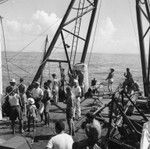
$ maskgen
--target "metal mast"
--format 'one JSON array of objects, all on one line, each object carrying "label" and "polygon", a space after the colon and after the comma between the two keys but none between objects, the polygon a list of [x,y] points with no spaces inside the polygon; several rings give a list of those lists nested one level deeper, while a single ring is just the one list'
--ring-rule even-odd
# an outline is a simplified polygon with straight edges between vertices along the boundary
[{"label": "metal mast", "polygon": [[[147,45],[146,44],[146,37],[150,38],[149,34],[150,26],[150,16],[149,1],[147,0],[142,0],[144,1],[138,0],[136,0],[136,7],[137,23],[139,39],[139,42],[141,58],[142,73],[143,77],[143,83],[145,96],[150,96],[150,76],[149,78],[150,72],[150,44]],[[147,60],[146,58],[146,49],[149,52]],[[148,60],[148,65],[147,63]],[[150,39],[149,42],[150,43]],[[144,18],[146,19],[143,19]]]},{"label": "metal mast", "polygon": [[[76,56],[75,56],[77,51],[78,45],[78,43],[79,39],[75,36],[73,36],[72,45],[71,49],[70,62],[71,60],[72,54],[74,53],[73,63],[71,64],[75,64],[75,60]],[[74,34],[79,36],[80,32],[81,23],[82,21],[82,17],[81,17],[77,19],[76,18],[74,30]],[[77,16],[82,15],[83,11],[84,3],[85,5],[85,0],[79,0],[78,8],[77,12]]]},{"label": "metal mast", "polygon": [[[96,9],[98,4],[98,0],[84,0],[83,3],[85,4],[81,4],[81,2],[79,6],[79,0],[71,0],[71,1],[63,18],[53,38],[49,47],[48,48],[47,52],[46,52],[42,62],[38,69],[36,74],[33,80],[33,82],[38,80],[40,77],[42,73],[47,62],[56,62],[67,63],[70,71],[71,73],[72,66],[71,68],[70,60],[68,52],[68,42],[71,42],[69,44],[75,45],[76,49],[77,48],[78,40],[82,40],[80,41],[84,42],[83,47],[83,51],[80,47],[80,52],[82,52],[82,57],[80,61],[80,62],[84,63],[88,47],[92,30],[93,25],[96,12]],[[66,55],[66,60],[57,60],[51,59],[49,58],[57,42],[59,37],[61,38],[65,55]],[[87,20],[86,25],[87,26],[88,26],[87,30],[85,32],[85,37],[82,37],[80,34],[80,28],[82,23],[80,22],[84,19],[80,19],[83,17],[87,14],[88,14],[91,13],[90,17],[91,18]],[[66,33],[78,39],[74,40],[75,43],[72,43],[71,41],[67,41],[66,43],[65,35]],[[74,28],[74,32],[72,32],[71,33],[70,28],[73,23],[75,23]],[[80,12],[81,13],[76,13],[74,12],[77,11],[79,12],[80,9]],[[76,14],[76,16],[73,15]],[[76,30],[75,28],[76,26]]]}]

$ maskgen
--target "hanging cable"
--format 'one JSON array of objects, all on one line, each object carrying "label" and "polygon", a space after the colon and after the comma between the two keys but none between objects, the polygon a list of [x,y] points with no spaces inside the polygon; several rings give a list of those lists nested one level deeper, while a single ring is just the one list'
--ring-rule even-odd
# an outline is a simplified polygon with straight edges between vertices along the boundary
[{"label": "hanging cable", "polygon": [[[20,76],[16,73],[14,73],[14,72],[10,70],[10,72],[20,78],[22,76]],[[7,72],[7,67],[4,65],[1,66],[6,69]]]},{"label": "hanging cable", "polygon": [[2,4],[8,1],[9,0],[2,0],[1,2],[0,0],[0,4]]},{"label": "hanging cable", "polygon": [[87,9],[91,6],[93,6],[91,4],[87,6],[82,8],[77,8],[73,7],[72,9],[77,10],[82,10]]},{"label": "hanging cable", "polygon": [[29,74],[29,75],[32,74],[19,66],[11,62],[8,63],[10,63],[18,68],[23,71]]},{"label": "hanging cable", "polygon": [[5,58],[6,62],[7,74],[10,81],[10,76],[8,64],[8,61],[6,49],[6,43],[4,30],[3,26],[2,17],[0,15],[0,20],[2,31],[3,36],[4,50]]},{"label": "hanging cable", "polygon": [[94,36],[91,48],[89,56],[88,65],[88,67],[91,60],[92,53],[95,41],[96,37],[96,32],[98,24],[100,13],[102,2],[102,0],[100,2],[100,6],[98,10],[98,14],[96,22],[96,26],[94,32]]},{"label": "hanging cable", "polygon": [[[78,26],[76,27],[77,30],[76,30],[77,31],[77,34],[79,36],[80,33],[80,29],[81,29],[81,22],[82,22],[82,17],[79,18],[76,20],[78,22],[76,24]],[[79,42],[79,39],[78,38],[76,38],[76,43],[75,43],[75,52],[74,52],[73,66],[75,64],[75,61],[76,61],[76,54],[77,54],[78,42]],[[80,1],[81,4],[79,5],[79,8],[81,7],[81,8],[84,8],[84,5],[85,5],[85,0],[83,0],[82,2]],[[83,14],[83,9],[77,11],[79,11],[77,16],[81,14],[82,15]],[[80,6],[80,5],[82,5]]]},{"label": "hanging cable", "polygon": [[16,57],[18,55],[29,46],[34,42],[40,37],[43,36],[44,32],[45,33],[60,21],[58,19],[56,22],[47,28],[41,33],[30,42],[24,47],[20,50],[18,51],[16,55],[15,55],[9,59],[7,60],[9,61],[13,60],[15,56]]},{"label": "hanging cable", "polygon": [[128,0],[129,6],[129,13],[130,11],[129,15],[130,13],[131,22],[133,29],[134,34],[137,46],[138,49],[140,50],[137,38],[135,37],[137,37],[136,34],[137,36],[135,29],[133,21],[133,18],[131,14],[132,14],[131,11],[131,7],[130,6],[131,4],[129,0]]}]

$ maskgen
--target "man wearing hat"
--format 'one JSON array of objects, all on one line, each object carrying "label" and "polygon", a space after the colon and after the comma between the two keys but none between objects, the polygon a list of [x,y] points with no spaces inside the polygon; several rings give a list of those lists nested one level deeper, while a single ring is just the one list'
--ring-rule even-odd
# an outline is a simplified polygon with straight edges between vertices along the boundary
[{"label": "man wearing hat", "polygon": [[10,112],[11,110],[9,117],[10,117],[13,133],[14,135],[15,133],[15,122],[18,117],[19,123],[20,126],[19,127],[21,133],[23,133],[23,124],[22,109],[22,102],[21,102],[19,94],[14,91],[15,90],[10,90],[10,92],[8,96],[8,100],[10,105]]},{"label": "man wearing hat", "polygon": [[11,89],[11,91],[13,91],[17,92],[17,88],[15,79],[11,79],[9,83],[11,84],[7,87],[6,88],[6,94],[9,94]]}]

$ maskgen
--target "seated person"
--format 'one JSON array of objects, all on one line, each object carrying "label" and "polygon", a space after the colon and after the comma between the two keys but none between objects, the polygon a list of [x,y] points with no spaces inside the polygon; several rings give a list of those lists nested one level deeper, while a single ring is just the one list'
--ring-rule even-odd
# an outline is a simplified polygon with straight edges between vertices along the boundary
[{"label": "seated person", "polygon": [[91,113],[87,113],[86,116],[86,121],[82,123],[82,129],[85,129],[85,134],[86,132],[87,139],[77,142],[76,141],[73,145],[73,149],[83,149],[87,147],[89,147],[89,149],[93,149],[93,148],[97,143],[101,136],[101,131],[102,129],[100,124],[98,120],[96,120],[94,115]]},{"label": "seated person", "polygon": [[91,81],[91,86],[95,86],[97,82],[97,81],[94,77]]},{"label": "seated person", "polygon": [[91,88],[93,93],[95,94],[97,90],[96,86],[97,82],[97,80],[95,78],[91,80]]}]

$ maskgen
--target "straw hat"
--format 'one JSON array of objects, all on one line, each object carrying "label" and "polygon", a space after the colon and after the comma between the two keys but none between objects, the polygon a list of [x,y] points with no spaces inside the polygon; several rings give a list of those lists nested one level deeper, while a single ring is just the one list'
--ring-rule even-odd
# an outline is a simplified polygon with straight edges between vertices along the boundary
[{"label": "straw hat", "polygon": [[33,98],[29,98],[28,100],[29,104],[34,104],[35,102]]},{"label": "straw hat", "polygon": [[12,83],[16,83],[15,79],[11,79],[10,82]]},{"label": "straw hat", "polygon": [[74,79],[74,83],[78,83],[78,80],[76,79]]}]

